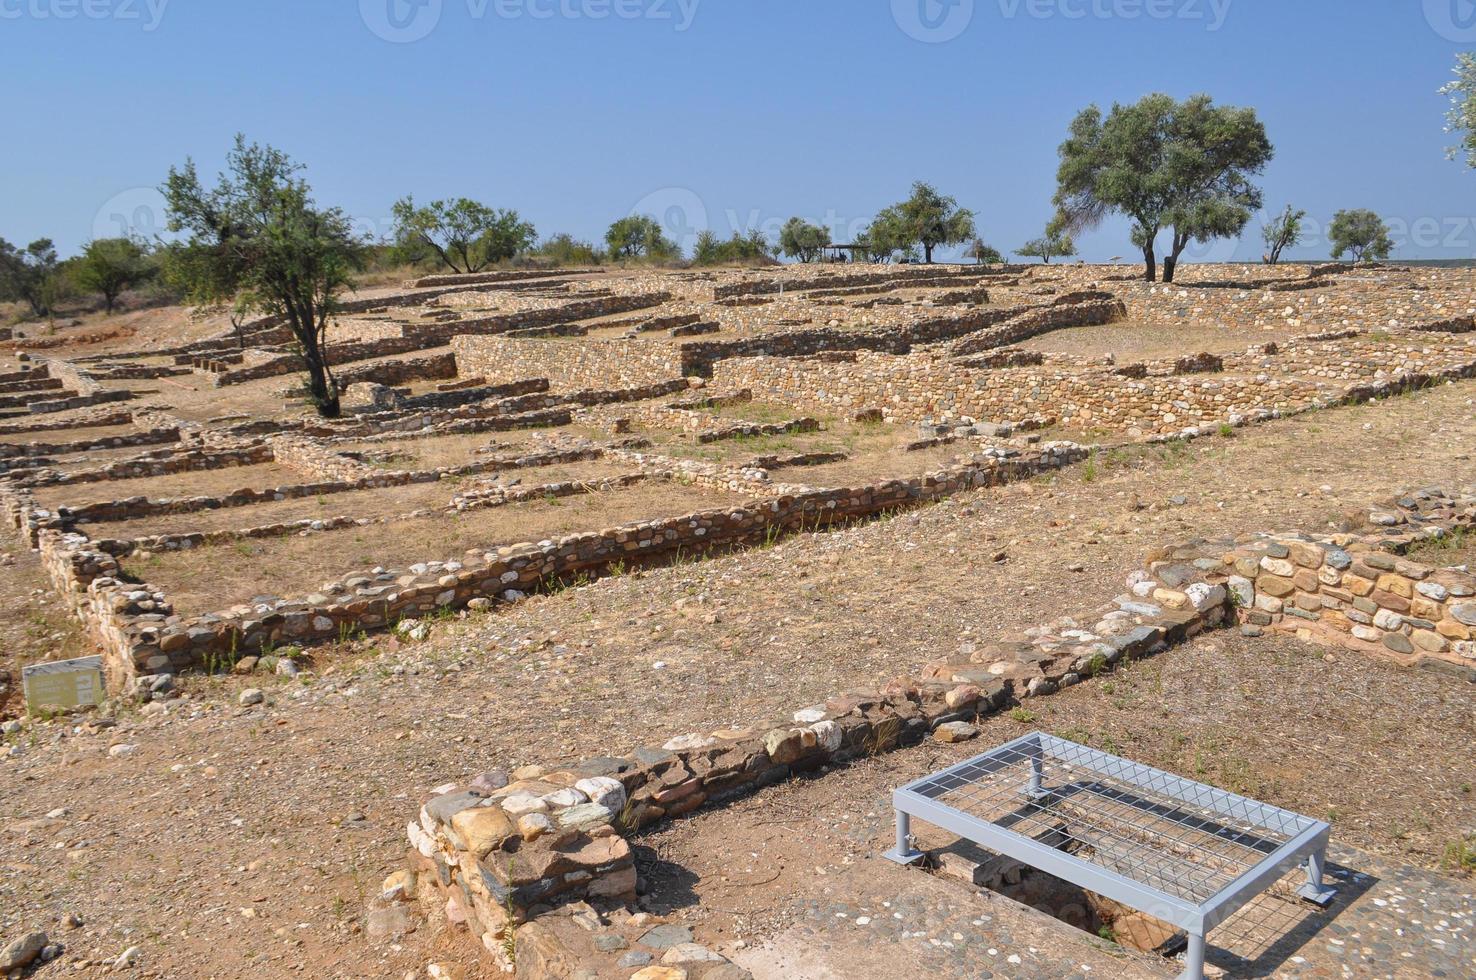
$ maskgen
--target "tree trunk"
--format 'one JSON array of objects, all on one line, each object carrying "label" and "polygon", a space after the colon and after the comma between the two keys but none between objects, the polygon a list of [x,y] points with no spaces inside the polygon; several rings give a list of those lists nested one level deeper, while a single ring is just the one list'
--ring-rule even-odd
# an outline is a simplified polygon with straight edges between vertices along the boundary
[{"label": "tree trunk", "polygon": [[934,246],[930,244],[924,243],[925,253],[925,264],[933,264],[933,252]]},{"label": "tree trunk", "polygon": [[1182,252],[1186,249],[1192,238],[1187,232],[1182,234],[1175,228],[1171,249],[1171,253],[1164,261],[1164,269],[1163,282],[1173,283]]},{"label": "tree trunk", "polygon": [[326,367],[320,355],[316,351],[305,355],[309,379],[309,388],[312,400],[320,416],[327,418],[338,418],[341,413],[340,397],[335,385],[331,384]]},{"label": "tree trunk", "polygon": [[1149,283],[1155,283],[1157,280],[1157,264],[1155,250],[1151,243],[1143,247],[1143,253],[1145,264],[1145,280]]}]

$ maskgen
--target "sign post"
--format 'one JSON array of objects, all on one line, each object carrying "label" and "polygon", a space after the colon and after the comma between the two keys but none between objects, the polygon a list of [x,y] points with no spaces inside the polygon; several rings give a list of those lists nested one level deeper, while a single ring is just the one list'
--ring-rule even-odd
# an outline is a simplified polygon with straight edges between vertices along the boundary
[{"label": "sign post", "polygon": [[69,709],[84,706],[94,706],[101,703],[105,694],[102,656],[93,656],[78,659],[40,663],[22,668],[22,685],[28,711],[35,712],[47,706]]}]

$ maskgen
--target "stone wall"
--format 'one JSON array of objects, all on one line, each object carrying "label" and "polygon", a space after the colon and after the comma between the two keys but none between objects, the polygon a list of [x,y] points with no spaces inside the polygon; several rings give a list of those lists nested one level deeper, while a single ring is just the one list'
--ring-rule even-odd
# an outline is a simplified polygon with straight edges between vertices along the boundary
[{"label": "stone wall", "polygon": [[[716,364],[736,358],[760,356],[791,358],[825,352],[878,351],[905,354],[920,344],[934,343],[981,331],[990,334],[978,349],[998,346],[1061,327],[1107,322],[1122,315],[1124,307],[1114,301],[1094,301],[1074,305],[1038,307],[1016,306],[921,318],[870,328],[816,327],[788,328],[732,340],[693,341],[643,337],[639,339],[531,338],[456,336],[452,342],[461,372],[506,381],[530,377],[548,377],[556,389],[595,386],[616,378],[623,384],[645,384],[673,378],[711,375]],[[1006,325],[991,332],[985,328]]]},{"label": "stone wall", "polygon": [[[1472,576],[1412,566],[1389,553],[1476,523],[1476,497],[1425,491],[1372,515],[1377,524],[1400,524],[1398,532],[1340,536],[1342,545],[1323,547],[1297,536],[1282,547],[1273,536],[1255,535],[1233,541],[1198,541],[1156,549],[1127,583],[1130,592],[1083,615],[1070,616],[996,642],[967,645],[961,662],[937,662],[869,689],[848,692],[796,710],[788,717],[671,736],[664,742],[578,762],[493,769],[436,787],[406,826],[412,864],[437,889],[453,925],[464,926],[494,953],[537,921],[569,903],[593,902],[606,909],[633,902],[639,885],[625,836],[650,825],[725,803],[805,772],[860,759],[928,738],[950,741],[973,736],[972,720],[1022,701],[1051,695],[1128,660],[1154,653],[1239,617],[1248,635],[1258,635],[1260,611],[1246,601],[1253,578],[1280,576],[1282,560],[1323,579],[1351,574],[1354,568],[1382,569],[1416,590],[1421,582],[1471,594]],[[1383,636],[1407,635],[1390,627]],[[1468,669],[1476,652],[1465,653]]]},{"label": "stone wall", "polygon": [[[1224,357],[1221,365],[1228,373],[1205,379],[1182,371],[1214,366],[1201,361],[1170,366],[1168,376],[1153,376],[1146,367],[1135,378],[1111,369],[1034,368],[981,369],[932,349],[902,356],[863,352],[852,361],[763,357],[722,361],[714,368],[713,383],[722,388],[751,389],[759,399],[778,401],[821,414],[840,414],[877,407],[889,418],[908,421],[953,416],[1002,421],[1033,414],[1076,427],[1115,429],[1135,436],[1178,433],[1189,427],[1238,423],[1256,411],[1287,412],[1346,401],[1359,401],[1437,381],[1476,376],[1476,345],[1456,340],[1422,340],[1418,347],[1393,337],[1386,341],[1290,343],[1274,349],[1257,348],[1240,357]],[[1347,384],[1367,378],[1371,384]]]},{"label": "stone wall", "polygon": [[[1085,458],[1084,448],[1061,443],[1026,452],[998,451],[917,479],[822,491],[799,486],[749,505],[621,526],[396,570],[352,573],[311,596],[236,608],[184,621],[146,615],[133,618],[117,609],[138,602],[163,603],[149,586],[119,583],[96,544],[61,527],[40,527],[41,547],[52,553],[47,562],[63,591],[100,597],[77,605],[80,616],[110,610],[95,629],[118,677],[196,669],[268,644],[324,642],[342,634],[385,628],[402,620],[536,590],[571,575],[599,571],[612,564],[641,563],[676,553],[699,553],[715,548],[757,543],[794,528],[812,529],[930,502],[963,490],[1026,478]],[[367,481],[240,492],[225,500],[123,501],[74,510],[75,519],[118,519],[403,482],[421,474],[386,474]]]}]

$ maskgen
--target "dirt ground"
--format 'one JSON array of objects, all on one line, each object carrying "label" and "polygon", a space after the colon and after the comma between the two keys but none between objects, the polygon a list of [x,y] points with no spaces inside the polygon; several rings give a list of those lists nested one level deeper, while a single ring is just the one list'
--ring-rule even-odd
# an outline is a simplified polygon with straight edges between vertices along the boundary
[{"label": "dirt ground", "polygon": [[188,616],[214,612],[264,596],[292,597],[311,592],[354,571],[376,567],[401,568],[423,561],[460,559],[469,550],[481,550],[633,522],[746,504],[750,499],[733,494],[652,481],[593,493],[336,530],[323,533],[297,534],[132,557],[122,562],[126,572],[164,591],[180,614]]},{"label": "dirt ground", "polygon": [[1267,328],[1252,328],[1236,325],[1180,325],[1172,326],[1119,322],[1100,326],[1079,327],[1056,331],[1021,342],[1018,346],[1027,350],[1095,357],[1111,352],[1121,364],[1147,360],[1171,359],[1202,352],[1221,354],[1241,352],[1251,345],[1288,340],[1301,334],[1315,332],[1309,329],[1298,330],[1285,327]]},{"label": "dirt ground", "polygon": [[38,487],[32,492],[38,505],[51,509],[58,507],[80,507],[92,503],[112,501],[141,496],[156,500],[186,497],[224,495],[243,488],[269,488],[315,481],[294,469],[273,462],[208,470],[192,471],[156,476],[76,484]]},{"label": "dirt ground", "polygon": [[[1036,624],[1112,596],[1148,547],[1168,539],[1253,529],[1320,528],[1382,496],[1414,486],[1476,484],[1476,383],[1244,429],[1232,437],[1139,454],[1012,487],[976,492],[919,512],[763,549],[611,579],[521,603],[500,614],[438,625],[427,643],[407,647],[381,637],[356,653],[326,653],[305,683],[267,682],[267,705],[241,710],[234,694],[251,681],[191,679],[164,715],[125,714],[98,734],[45,725],[19,736],[20,754],[0,761],[0,932],[39,926],[62,937],[68,970],[138,945],[143,976],[394,976],[449,953],[430,922],[399,944],[377,947],[355,932],[366,899],[402,858],[404,817],[428,787],[489,768],[616,753],[690,730],[781,716],[843,688],[876,682],[995,634]],[[1250,786],[1278,801],[1336,818],[1351,840],[1426,864],[1437,863],[1442,842],[1472,823],[1456,750],[1471,740],[1468,686],[1338,654],[1330,661],[1289,644],[1252,645],[1221,634],[1137,667],[1132,680],[1105,678],[1033,707],[1039,727],[1076,732],[1203,778]],[[857,808],[838,783],[820,782],[790,806],[796,820],[840,819]],[[712,890],[736,849],[703,858],[676,836],[668,851],[702,875],[689,886]],[[933,763],[932,750],[897,757],[895,773],[849,771],[873,789]],[[765,881],[779,868],[754,858],[732,865],[729,887]],[[737,908],[732,934],[764,924],[737,898],[711,909]],[[870,853],[880,830],[863,828],[845,846]],[[1011,718],[993,720],[984,741],[1021,729]],[[802,823],[765,829],[805,841]],[[819,839],[814,868],[840,853]],[[68,912],[85,925],[63,927]]]},{"label": "dirt ground", "polygon": [[[659,910],[681,913],[709,942],[762,942],[787,924],[805,899],[825,900],[830,880],[843,868],[872,859],[892,846],[893,827],[889,793],[897,786],[1033,731],[1044,731],[1332,823],[1336,842],[1424,867],[1440,866],[1447,846],[1476,827],[1476,800],[1465,747],[1476,734],[1470,693],[1441,676],[1278,638],[1250,640],[1225,630],[1019,709],[984,720],[978,741],[953,745],[927,744],[779,786],[746,800],[642,835],[636,849],[653,895],[673,897]],[[924,850],[947,846],[957,839],[936,827],[914,825]]]}]

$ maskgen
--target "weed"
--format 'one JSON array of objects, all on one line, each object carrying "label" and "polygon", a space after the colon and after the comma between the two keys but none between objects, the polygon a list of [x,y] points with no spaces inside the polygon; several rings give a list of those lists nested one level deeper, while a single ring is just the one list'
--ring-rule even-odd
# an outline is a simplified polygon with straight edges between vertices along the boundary
[{"label": "weed", "polygon": [[1038,720],[1038,714],[1022,706],[1018,706],[1011,710],[1009,714],[1011,719],[1021,724],[1031,724]]},{"label": "weed", "polygon": [[1441,864],[1443,870],[1450,870],[1462,873],[1471,873],[1476,872],[1476,834],[1448,842],[1444,850]]}]

